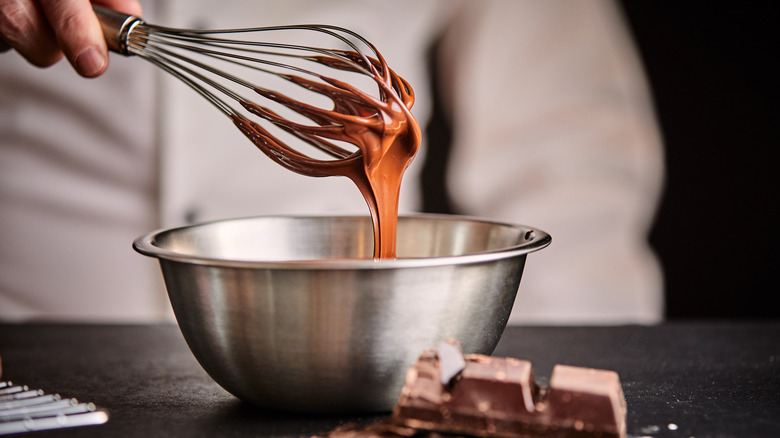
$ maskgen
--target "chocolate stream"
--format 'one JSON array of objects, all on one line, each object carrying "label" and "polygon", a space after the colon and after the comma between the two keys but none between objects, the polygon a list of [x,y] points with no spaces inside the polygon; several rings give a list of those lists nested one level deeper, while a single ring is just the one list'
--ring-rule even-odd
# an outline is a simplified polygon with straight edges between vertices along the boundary
[{"label": "chocolate stream", "polygon": [[[239,101],[245,109],[334,158],[329,160],[312,158],[287,145],[261,125],[239,115],[233,115],[233,122],[257,147],[276,163],[293,172],[312,177],[346,176],[356,185],[369,207],[374,233],[374,259],[396,258],[396,246],[398,206],[403,175],[419,149],[421,138],[420,128],[410,111],[414,101],[414,93],[408,83],[390,69],[379,54],[377,60],[369,57],[371,76],[378,86],[379,99],[345,82],[325,76],[319,76],[320,82],[289,74],[281,75],[287,80],[310,91],[327,96],[333,103],[333,109],[328,110],[301,102],[280,93],[258,87],[254,89],[260,96],[279,104],[309,119],[314,125],[291,122],[275,112],[257,103],[246,100]],[[309,59],[337,70],[363,72],[350,63],[336,57],[316,56]],[[344,56],[358,64],[365,64],[361,55],[355,52],[335,51],[337,55]],[[359,150],[351,152],[326,140],[341,141],[355,145]]]}]

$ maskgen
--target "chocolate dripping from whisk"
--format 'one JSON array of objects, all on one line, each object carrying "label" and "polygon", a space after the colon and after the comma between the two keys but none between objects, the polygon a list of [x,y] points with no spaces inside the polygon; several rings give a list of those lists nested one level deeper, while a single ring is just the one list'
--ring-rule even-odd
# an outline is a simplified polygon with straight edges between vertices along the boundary
[{"label": "chocolate dripping from whisk", "polygon": [[[213,30],[179,29],[149,24],[139,18],[93,5],[110,49],[126,56],[138,55],[182,81],[233,120],[237,127],[272,160],[292,171],[311,176],[339,175],[348,177],[358,186],[370,209],[375,235],[374,258],[395,258],[397,215],[401,178],[420,146],[420,129],[410,110],[415,99],[410,85],[390,70],[382,56],[372,44],[356,33],[336,26],[322,25],[299,25]],[[213,61],[224,62],[277,76],[332,99],[333,110],[316,108],[258,86],[214,66]],[[290,30],[299,30],[328,36],[352,49],[343,50],[265,41],[226,39],[224,35],[243,35]],[[268,56],[278,56],[307,61],[334,69],[370,76],[378,87],[378,97],[373,97],[348,84],[291,64],[270,60]],[[235,110],[228,100],[239,102],[244,109],[331,156],[334,160],[318,160],[307,156],[286,145],[266,129]],[[260,95],[306,117],[318,126],[308,126],[290,122],[267,108],[252,102],[226,85],[230,83],[253,90]],[[359,148],[352,153],[327,140],[346,141]],[[316,78],[322,82],[307,80],[295,75],[279,72],[278,68]],[[364,44],[375,56],[367,56],[356,44]]]},{"label": "chocolate dripping from whisk", "polygon": [[[318,126],[311,126],[290,122],[269,109],[245,100],[240,101],[244,108],[336,159],[332,160],[313,159],[288,146],[262,126],[239,115],[233,115],[233,122],[253,143],[271,159],[289,170],[308,176],[347,176],[356,185],[365,199],[371,213],[375,237],[374,258],[395,258],[398,205],[402,175],[419,149],[420,129],[409,110],[414,103],[414,94],[409,84],[389,69],[383,60],[371,59],[374,80],[378,83],[380,98],[376,98],[344,82],[324,76],[319,77],[323,83],[288,74],[280,76],[304,88],[329,97],[335,105],[331,111],[303,103],[271,90],[255,88],[257,94],[282,105],[312,120]],[[331,68],[354,71],[354,66],[339,59],[325,56],[318,56],[309,58]],[[348,142],[357,146],[358,151],[350,152],[333,144],[325,139]],[[340,52],[348,57],[360,60],[360,55],[353,52]]]}]

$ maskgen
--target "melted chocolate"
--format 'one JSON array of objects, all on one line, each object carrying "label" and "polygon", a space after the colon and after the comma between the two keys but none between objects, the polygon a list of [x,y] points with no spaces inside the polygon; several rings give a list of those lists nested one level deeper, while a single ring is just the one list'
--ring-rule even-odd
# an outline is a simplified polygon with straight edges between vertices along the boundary
[{"label": "melted chocolate", "polygon": [[[316,126],[293,123],[273,111],[254,102],[242,101],[244,108],[334,158],[330,160],[315,159],[301,153],[287,145],[262,126],[238,114],[233,117],[234,123],[256,146],[275,162],[294,172],[313,177],[345,176],[354,182],[367,202],[372,219],[374,231],[374,258],[395,258],[398,206],[402,176],[419,149],[421,138],[420,127],[410,111],[414,101],[414,93],[409,84],[389,68],[380,54],[377,59],[365,58],[355,52],[339,51],[333,56],[315,56],[309,60],[338,70],[357,71],[356,64],[370,70],[373,78],[379,88],[379,98],[375,97],[347,83],[321,75],[321,82],[294,75],[283,75],[285,79],[297,85],[328,97],[333,101],[333,109],[327,110],[303,103],[271,90],[260,88],[254,89],[259,95],[278,103],[310,119]],[[348,142],[358,147],[354,153],[333,144],[329,140]]]}]

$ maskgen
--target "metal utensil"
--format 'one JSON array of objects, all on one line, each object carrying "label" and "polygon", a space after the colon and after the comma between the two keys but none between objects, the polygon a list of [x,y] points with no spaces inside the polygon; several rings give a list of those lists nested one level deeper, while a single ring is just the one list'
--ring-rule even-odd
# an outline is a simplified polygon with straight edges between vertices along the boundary
[{"label": "metal utensil", "polygon": [[457,339],[465,352],[488,354],[494,349],[508,321],[528,253],[546,247],[552,239],[543,231],[529,227],[454,216],[423,215],[398,218],[398,258],[375,261],[372,257],[372,229],[369,217],[266,217],[226,220],[149,233],[136,239],[133,247],[143,254],[158,258],[176,319],[194,356],[215,381],[237,397],[262,406],[300,411],[361,412],[390,410],[399,396],[406,371],[422,351],[449,337]]},{"label": "metal utensil", "polygon": [[108,413],[104,410],[99,409],[92,403],[81,403],[73,398],[64,399],[58,394],[46,394],[42,389],[31,389],[25,385],[16,385],[9,381],[0,382],[0,435],[13,434],[24,432],[103,424],[108,420]]},{"label": "metal utensil", "polygon": [[[323,176],[320,164],[327,162],[330,168],[363,166],[358,142],[353,141],[356,123],[368,131],[383,131],[384,114],[391,111],[413,119],[409,111],[414,101],[414,94],[408,83],[390,69],[382,56],[371,43],[356,33],[340,27],[328,25],[294,25],[215,30],[181,29],[150,24],[140,18],[93,5],[110,50],[128,56],[139,56],[179,79],[231,119],[239,129],[273,160],[290,170],[310,176]],[[298,92],[295,96],[279,93],[291,88]],[[353,132],[349,135],[344,131],[348,128]]]}]

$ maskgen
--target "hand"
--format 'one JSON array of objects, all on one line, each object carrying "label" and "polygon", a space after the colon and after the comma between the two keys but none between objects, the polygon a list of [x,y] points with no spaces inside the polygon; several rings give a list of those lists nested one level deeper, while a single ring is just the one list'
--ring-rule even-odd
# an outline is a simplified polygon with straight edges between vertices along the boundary
[{"label": "hand", "polygon": [[[84,77],[96,77],[104,73],[108,65],[108,50],[99,23],[92,9],[89,0],[0,0],[0,52],[13,49],[35,66],[46,67],[53,65],[65,56],[77,72]],[[103,0],[95,2],[113,9],[137,16],[141,16],[141,7],[137,0]]]}]

